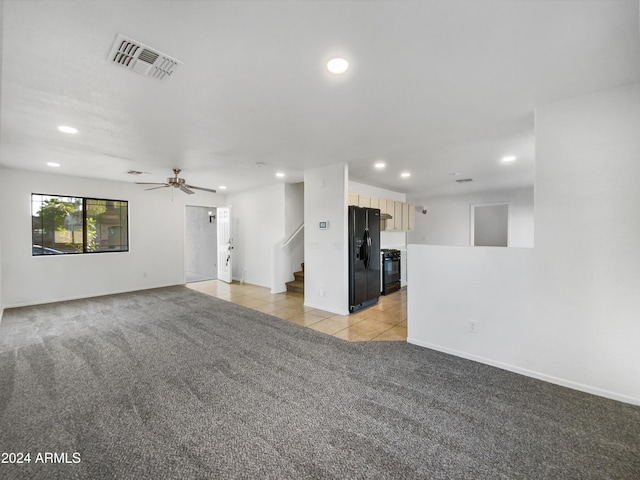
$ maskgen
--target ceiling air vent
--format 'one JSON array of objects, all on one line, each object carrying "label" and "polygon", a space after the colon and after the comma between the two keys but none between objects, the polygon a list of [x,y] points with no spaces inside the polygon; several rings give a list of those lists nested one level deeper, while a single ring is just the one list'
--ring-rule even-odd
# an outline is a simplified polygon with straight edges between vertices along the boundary
[{"label": "ceiling air vent", "polygon": [[161,80],[171,77],[181,62],[141,43],[119,34],[116,38],[108,57],[109,61],[143,75],[152,77]]},{"label": "ceiling air vent", "polygon": [[456,183],[468,183],[473,181],[473,179],[469,178],[465,178],[467,179],[460,179],[456,180]]}]

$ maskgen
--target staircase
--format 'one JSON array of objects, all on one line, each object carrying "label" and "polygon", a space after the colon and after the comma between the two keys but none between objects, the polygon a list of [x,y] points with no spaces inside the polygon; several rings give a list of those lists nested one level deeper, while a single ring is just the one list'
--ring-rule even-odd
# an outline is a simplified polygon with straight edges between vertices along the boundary
[{"label": "staircase", "polygon": [[302,270],[294,273],[294,281],[286,282],[287,292],[299,293],[304,294],[304,262],[301,265]]}]

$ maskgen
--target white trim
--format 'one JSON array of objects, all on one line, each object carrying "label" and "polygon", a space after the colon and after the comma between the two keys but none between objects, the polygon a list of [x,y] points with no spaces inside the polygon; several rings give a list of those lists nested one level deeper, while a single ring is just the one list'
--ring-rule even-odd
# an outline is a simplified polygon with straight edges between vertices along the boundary
[{"label": "white trim", "polygon": [[338,311],[334,309],[328,308],[327,306],[321,305],[316,305],[309,303],[305,301],[304,304],[305,307],[309,307],[314,309],[321,310],[339,315],[345,316],[349,315],[349,313],[348,309],[345,311]]},{"label": "white trim", "polygon": [[407,338],[407,343],[427,348],[444,353],[467,359],[515,373],[572,389],[618,401],[634,405],[640,406],[640,398],[636,398],[597,388],[530,370],[467,353],[451,349],[412,338]]},{"label": "white trim", "polygon": [[5,305],[3,309],[19,308],[22,307],[52,304],[62,302],[80,300],[103,297],[113,295],[119,295],[129,293],[141,292],[161,288],[176,286],[186,286],[186,283],[171,283],[169,284],[164,284],[131,290],[118,290],[107,293],[96,293],[79,296],[75,296],[52,299],[47,301],[27,302],[22,302],[10,305]]}]

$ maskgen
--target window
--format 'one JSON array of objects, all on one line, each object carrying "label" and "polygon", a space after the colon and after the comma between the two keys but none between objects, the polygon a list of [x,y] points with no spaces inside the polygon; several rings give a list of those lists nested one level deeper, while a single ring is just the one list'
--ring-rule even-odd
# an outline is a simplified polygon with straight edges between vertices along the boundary
[{"label": "window", "polygon": [[36,194],[32,194],[32,255],[50,255],[128,251],[128,201]]}]

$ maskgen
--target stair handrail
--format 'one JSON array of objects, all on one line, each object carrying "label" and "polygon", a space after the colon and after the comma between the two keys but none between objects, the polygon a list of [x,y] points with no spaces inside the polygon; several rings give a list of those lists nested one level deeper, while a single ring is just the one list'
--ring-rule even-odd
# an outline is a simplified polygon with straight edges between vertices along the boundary
[{"label": "stair handrail", "polygon": [[286,247],[304,228],[304,221],[284,243],[283,242],[282,248]]}]

